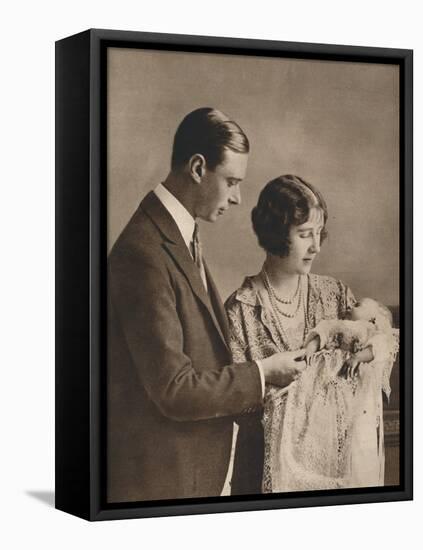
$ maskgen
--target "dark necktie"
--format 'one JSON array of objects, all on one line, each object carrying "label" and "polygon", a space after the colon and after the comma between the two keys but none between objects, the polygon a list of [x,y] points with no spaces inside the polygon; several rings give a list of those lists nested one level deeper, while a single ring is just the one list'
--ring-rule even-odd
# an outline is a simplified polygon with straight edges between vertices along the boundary
[{"label": "dark necktie", "polygon": [[199,227],[196,222],[193,237],[193,257],[194,261],[198,268],[205,288],[207,291],[207,281],[203,262],[201,242],[199,236]]}]

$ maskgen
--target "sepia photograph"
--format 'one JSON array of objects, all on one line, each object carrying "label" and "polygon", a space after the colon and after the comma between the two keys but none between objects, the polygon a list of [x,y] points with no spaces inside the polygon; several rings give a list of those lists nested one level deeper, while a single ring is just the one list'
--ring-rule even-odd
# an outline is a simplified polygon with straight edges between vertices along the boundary
[{"label": "sepia photograph", "polygon": [[69,2],[8,2],[3,8],[2,163],[2,330],[1,363],[6,378],[2,385],[2,511],[1,548],[60,550],[141,546],[189,550],[256,550],[278,545],[315,549],[317,538],[325,550],[412,549],[421,535],[423,478],[418,467],[423,459],[423,400],[419,398],[423,296],[418,283],[423,274],[419,243],[423,241],[419,212],[423,191],[422,156],[423,36],[417,3],[411,0],[395,4],[357,0],[352,4],[331,0],[248,4],[218,0],[206,6],[192,0],[152,2],[81,0]]},{"label": "sepia photograph", "polygon": [[421,537],[423,478],[418,467],[423,460],[423,401],[419,395],[423,346],[418,345],[423,296],[418,282],[423,276],[419,206],[423,201],[423,177],[423,108],[423,36],[417,2],[409,0],[396,4],[356,0],[353,4],[330,0],[247,4],[217,0],[207,6],[192,0],[151,2],[80,0],[69,2],[7,2],[3,10],[2,161],[2,330],[1,363],[6,378],[2,385],[2,511],[1,548],[73,550],[142,546],[175,550],[259,550],[276,545],[328,550],[411,549]]},{"label": "sepia photograph", "polygon": [[401,175],[400,65],[390,63],[185,51],[135,47],[107,47],[106,65],[107,189],[107,347],[105,454],[106,501],[108,505],[195,499],[283,495],[400,487],[401,481],[401,376],[400,367]]}]

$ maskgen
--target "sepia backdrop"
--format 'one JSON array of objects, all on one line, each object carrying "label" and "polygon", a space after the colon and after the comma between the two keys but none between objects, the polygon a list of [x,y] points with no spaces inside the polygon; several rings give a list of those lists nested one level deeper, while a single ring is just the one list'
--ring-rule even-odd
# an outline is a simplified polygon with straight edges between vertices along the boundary
[{"label": "sepia backdrop", "polygon": [[240,285],[244,277],[259,271],[264,258],[251,227],[250,214],[265,183],[281,174],[296,174],[316,185],[323,193],[329,208],[328,238],[313,266],[313,272],[331,275],[349,284],[357,297],[371,296],[388,305],[399,305],[399,76],[397,67],[391,65],[302,60],[109,48],[108,71],[108,244],[110,248],[145,194],[166,178],[169,169],[173,137],[177,126],[187,113],[199,107],[208,106],[222,110],[240,125],[249,137],[251,152],[246,180],[242,184],[242,204],[232,208],[214,224],[201,223],[204,254],[223,299]]}]

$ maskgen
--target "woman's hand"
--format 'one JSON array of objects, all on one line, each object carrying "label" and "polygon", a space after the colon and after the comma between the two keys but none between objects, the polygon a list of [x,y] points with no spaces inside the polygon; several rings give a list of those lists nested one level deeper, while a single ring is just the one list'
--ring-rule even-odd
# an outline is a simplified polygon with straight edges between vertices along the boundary
[{"label": "woman's hand", "polygon": [[369,346],[351,355],[349,359],[345,362],[343,366],[339,372],[339,375],[348,378],[352,378],[358,376],[360,364],[364,364],[373,361],[374,357],[372,346]]},{"label": "woman's hand", "polygon": [[318,351],[320,346],[320,339],[319,335],[317,335],[309,341],[306,346],[305,351],[305,357],[306,363],[309,367],[311,360],[312,355]]},{"label": "woman's hand", "polygon": [[282,352],[277,353],[270,357],[261,360],[260,362],[262,366],[266,383],[284,387],[288,385],[299,376],[306,366],[305,357],[305,349],[301,349],[296,351]]},{"label": "woman's hand", "polygon": [[354,356],[352,356],[346,360],[341,369],[339,372],[339,375],[348,379],[349,378],[351,379],[357,376],[358,376],[359,372],[360,361]]}]

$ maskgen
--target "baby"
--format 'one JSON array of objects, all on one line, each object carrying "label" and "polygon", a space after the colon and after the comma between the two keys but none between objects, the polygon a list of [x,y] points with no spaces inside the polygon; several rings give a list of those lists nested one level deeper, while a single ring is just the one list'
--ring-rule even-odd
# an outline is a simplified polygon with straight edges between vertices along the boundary
[{"label": "baby", "polygon": [[308,365],[312,355],[319,350],[340,348],[351,353],[341,369],[340,374],[350,377],[357,375],[360,363],[367,363],[373,361],[375,357],[375,352],[374,348],[378,339],[392,330],[392,316],[390,311],[382,304],[370,298],[364,298],[350,309],[345,320],[323,320],[310,332],[305,343],[306,357]]}]

